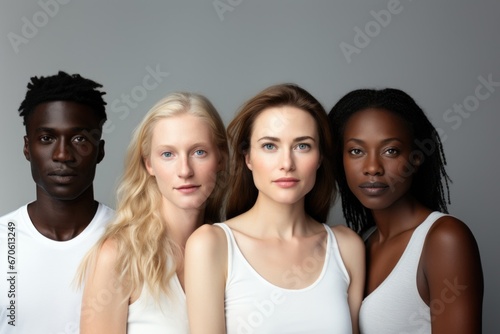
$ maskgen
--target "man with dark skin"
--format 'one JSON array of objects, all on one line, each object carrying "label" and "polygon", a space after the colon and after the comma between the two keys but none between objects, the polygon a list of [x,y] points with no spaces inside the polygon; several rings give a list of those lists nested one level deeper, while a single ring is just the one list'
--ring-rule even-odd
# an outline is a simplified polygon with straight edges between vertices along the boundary
[{"label": "man with dark skin", "polygon": [[72,282],[81,259],[102,234],[105,226],[113,214],[113,210],[94,199],[93,182],[97,165],[104,158],[104,142],[101,138],[103,124],[106,120],[105,103],[102,97],[105,93],[97,90],[103,86],[78,74],[70,75],[60,71],[57,75],[31,78],[26,96],[19,109],[26,128],[23,152],[31,167],[32,176],[36,186],[36,200],[0,218],[0,266],[7,274],[7,279],[0,280],[0,291],[8,291],[0,296],[0,333],[78,333],[81,290],[74,289]]}]

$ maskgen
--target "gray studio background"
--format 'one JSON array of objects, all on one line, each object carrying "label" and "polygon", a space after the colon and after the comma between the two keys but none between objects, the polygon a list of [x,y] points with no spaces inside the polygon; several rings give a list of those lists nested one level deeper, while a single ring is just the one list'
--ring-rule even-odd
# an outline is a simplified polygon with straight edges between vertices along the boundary
[{"label": "gray studio background", "polygon": [[[124,152],[133,129],[148,109],[165,94],[177,90],[188,90],[204,94],[213,102],[227,125],[241,103],[269,85],[284,82],[295,82],[307,89],[329,110],[338,99],[350,90],[363,87],[396,87],[404,90],[414,97],[441,132],[452,180],[450,212],[469,224],[479,243],[485,276],[484,333],[498,333],[499,281],[498,241],[500,228],[498,219],[499,165],[500,45],[500,3],[496,1],[438,1],[424,0],[310,1],[302,0],[270,1],[260,0],[136,1],[132,0],[112,1],[49,0],[31,1],[4,0],[0,6],[0,82],[1,110],[0,214],[4,214],[34,199],[34,188],[28,163],[22,153],[24,128],[17,112],[31,75],[53,75],[60,69],[94,79],[105,86],[109,120],[106,129],[106,157],[98,168],[95,187],[96,198],[113,207],[115,182],[122,170]],[[343,224],[338,204],[332,211],[330,223]]]}]

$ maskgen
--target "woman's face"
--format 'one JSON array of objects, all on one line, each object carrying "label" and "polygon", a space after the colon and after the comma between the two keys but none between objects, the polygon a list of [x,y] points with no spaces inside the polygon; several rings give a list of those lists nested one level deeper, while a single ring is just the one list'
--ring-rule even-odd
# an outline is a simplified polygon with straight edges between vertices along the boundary
[{"label": "woman's face", "polygon": [[308,113],[300,109],[289,106],[266,108],[255,119],[250,139],[250,148],[245,157],[247,166],[252,172],[255,185],[259,192],[259,197],[263,196],[275,202],[286,204],[293,204],[304,199],[305,195],[313,188],[316,180],[316,172],[320,165],[321,161],[319,137],[315,119]]},{"label": "woman's face", "polygon": [[353,193],[364,206],[372,210],[379,210],[388,208],[404,199],[409,192],[414,174],[420,162],[413,150],[412,137],[407,125],[402,118],[393,113],[383,109],[368,108],[357,112],[350,117],[346,124],[343,139],[343,162],[348,186]]},{"label": "woman's face", "polygon": [[164,206],[175,207],[186,210],[197,209],[203,209],[206,201],[214,189],[217,178],[217,173],[221,167],[221,157],[211,134],[211,129],[205,121],[198,117],[188,114],[181,114],[159,120],[155,125],[153,131],[150,156],[145,161],[146,167],[150,175],[155,176],[158,186],[163,197]]}]

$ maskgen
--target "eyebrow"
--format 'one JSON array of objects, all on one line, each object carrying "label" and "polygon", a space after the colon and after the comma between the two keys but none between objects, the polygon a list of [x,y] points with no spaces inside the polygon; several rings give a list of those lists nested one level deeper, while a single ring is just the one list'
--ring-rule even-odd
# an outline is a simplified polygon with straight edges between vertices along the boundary
[{"label": "eyebrow", "polygon": [[[191,150],[192,149],[196,147],[206,148],[211,144],[208,142],[202,141],[204,142],[196,142],[189,146]],[[160,144],[156,146],[155,149],[175,149],[175,145],[169,144]]]},{"label": "eyebrow", "polygon": [[[48,127],[39,127],[34,130],[37,132],[52,132],[57,131],[57,129]],[[92,131],[92,129],[90,128],[78,127],[74,127],[69,129],[74,132],[88,131]]]},{"label": "eyebrow", "polygon": [[[265,140],[276,142],[280,142],[281,141],[279,138],[270,136],[265,136],[258,139],[257,142]],[[300,137],[294,138],[293,142],[305,141],[306,140],[311,140],[315,143],[315,139],[313,137],[309,136],[302,136]]]},{"label": "eyebrow", "polygon": [[[399,141],[397,142],[403,143],[403,141],[401,139],[397,138],[393,137],[395,138],[389,138],[382,140],[382,143],[386,143],[394,141]],[[352,141],[356,143],[361,144],[365,143],[365,141],[361,139],[355,138],[350,138],[345,141],[346,143]]]}]

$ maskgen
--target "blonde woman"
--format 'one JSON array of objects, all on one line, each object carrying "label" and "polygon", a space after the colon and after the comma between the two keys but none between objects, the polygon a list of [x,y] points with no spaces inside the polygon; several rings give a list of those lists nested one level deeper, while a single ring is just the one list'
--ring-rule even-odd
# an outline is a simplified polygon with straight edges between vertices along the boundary
[{"label": "blonde woman", "polygon": [[228,149],[224,125],[219,115],[210,102],[203,96],[191,93],[173,93],[158,102],[148,113],[136,129],[128,149],[125,171],[119,186],[116,216],[104,235],[89,253],[81,265],[79,280],[85,283],[80,324],[82,334],[112,333],[189,333],[184,287],[183,257],[186,240],[196,228],[206,223],[219,221],[223,199],[224,187],[218,176],[227,169]]}]

